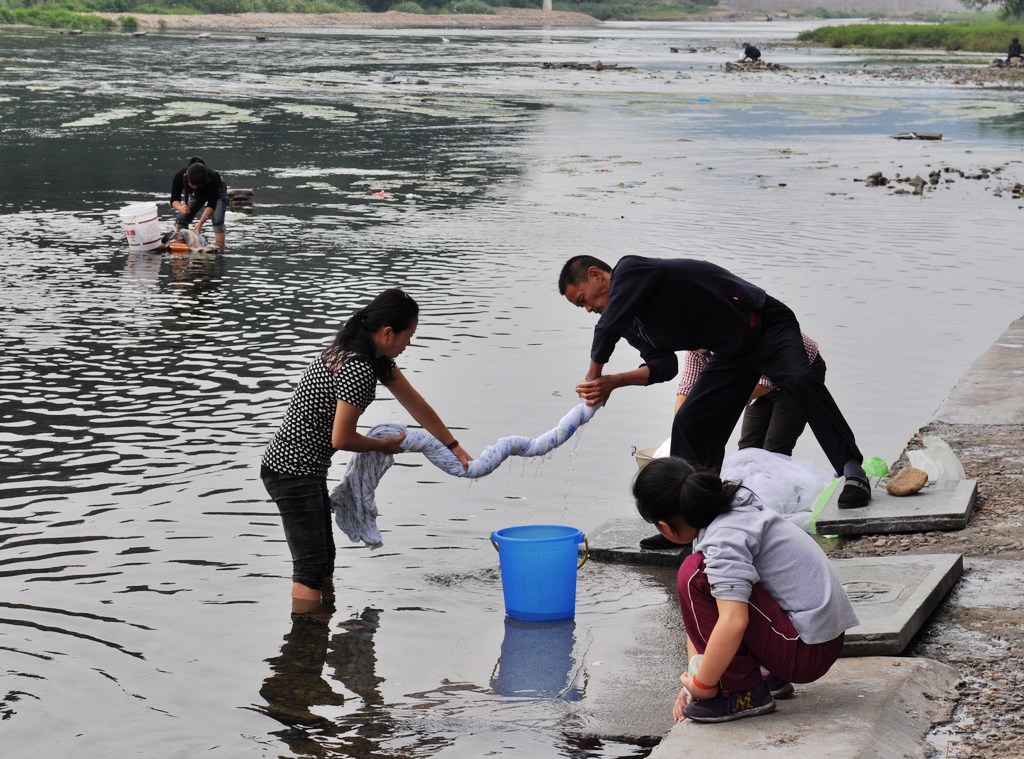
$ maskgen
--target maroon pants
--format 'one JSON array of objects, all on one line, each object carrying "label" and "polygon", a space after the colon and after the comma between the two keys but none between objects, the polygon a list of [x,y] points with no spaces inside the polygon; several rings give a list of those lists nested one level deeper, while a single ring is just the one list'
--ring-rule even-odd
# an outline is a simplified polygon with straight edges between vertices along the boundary
[{"label": "maroon pants", "polygon": [[[749,622],[736,655],[720,680],[722,690],[730,692],[750,689],[760,684],[762,667],[783,680],[798,683],[812,682],[823,676],[838,658],[843,645],[845,633],[826,643],[808,644],[801,640],[788,615],[761,585],[757,584],[753,588],[749,601]],[[687,635],[699,653],[704,653],[713,628],[718,620],[718,611],[705,570],[703,553],[694,553],[687,557],[680,568],[677,581],[681,611]]]}]

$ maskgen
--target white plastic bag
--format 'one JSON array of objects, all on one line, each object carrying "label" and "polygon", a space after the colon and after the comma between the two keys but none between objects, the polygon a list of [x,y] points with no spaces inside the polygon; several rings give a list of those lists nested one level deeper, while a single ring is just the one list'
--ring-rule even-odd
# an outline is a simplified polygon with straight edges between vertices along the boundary
[{"label": "white plastic bag", "polygon": [[924,449],[911,450],[906,453],[911,466],[923,470],[928,476],[930,481],[947,480],[961,480],[966,478],[965,472],[959,460],[945,441],[937,436],[924,436],[923,441]]},{"label": "white plastic bag", "polygon": [[[721,473],[723,479],[743,482],[765,506],[779,513],[805,531],[813,531],[810,522],[816,497],[832,480],[830,473],[820,471],[811,463],[755,448],[749,448],[731,452],[724,457]],[[669,456],[670,440],[666,440],[653,454],[652,459]]]},{"label": "white plastic bag", "polygon": [[741,482],[754,493],[765,506],[777,512],[805,531],[811,531],[810,520],[817,495],[828,486],[832,478],[830,474],[816,469],[812,463],[755,448],[746,448],[726,455],[721,470],[722,479]]}]

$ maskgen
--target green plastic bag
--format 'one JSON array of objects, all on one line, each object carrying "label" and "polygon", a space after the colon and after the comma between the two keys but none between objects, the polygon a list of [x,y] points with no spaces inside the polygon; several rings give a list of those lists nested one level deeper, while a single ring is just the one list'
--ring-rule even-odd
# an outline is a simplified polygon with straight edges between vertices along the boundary
[{"label": "green plastic bag", "polygon": [[876,456],[863,459],[862,466],[868,476],[878,478],[886,476],[889,471],[889,467],[881,457]]}]

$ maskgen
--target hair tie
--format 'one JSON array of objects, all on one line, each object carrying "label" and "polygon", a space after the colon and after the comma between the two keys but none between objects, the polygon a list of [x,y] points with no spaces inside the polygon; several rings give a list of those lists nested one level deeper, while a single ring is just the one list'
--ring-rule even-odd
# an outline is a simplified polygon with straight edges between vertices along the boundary
[{"label": "hair tie", "polygon": [[684,494],[688,479],[691,474],[687,473],[682,476],[679,488],[677,499],[680,506],[682,506],[685,501]]}]

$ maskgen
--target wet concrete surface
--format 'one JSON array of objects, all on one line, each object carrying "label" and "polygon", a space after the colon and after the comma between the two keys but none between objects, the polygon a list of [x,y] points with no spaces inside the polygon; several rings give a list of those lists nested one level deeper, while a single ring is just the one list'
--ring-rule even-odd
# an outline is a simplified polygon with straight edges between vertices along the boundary
[{"label": "wet concrete surface", "polygon": [[[978,499],[970,521],[963,530],[841,539],[829,555],[836,557],[901,555],[940,552],[964,553],[964,576],[909,646],[906,655],[933,659],[952,666],[960,677],[956,690],[958,702],[950,721],[936,726],[921,746],[921,757],[968,757],[983,759],[1024,755],[1024,735],[1020,729],[1024,712],[1024,624],[1022,589],[1024,582],[1024,426],[1021,386],[1024,375],[1024,319],[1016,320],[970,367],[932,420],[909,441],[908,449],[920,448],[925,435],[937,435],[946,441],[959,458],[969,478],[978,480]],[[905,453],[894,469],[907,465]]]},{"label": "wet concrete surface", "polygon": [[[785,756],[789,759],[889,759],[919,756],[920,738],[934,723],[947,720],[954,704],[951,695],[959,677],[953,667],[928,659],[867,658],[841,659],[825,677],[814,683],[798,687],[792,698],[778,701],[776,710],[770,715],[723,724],[679,723],[651,755],[651,759],[677,759],[700,754],[718,756]],[[712,741],[715,750],[707,751]]]},{"label": "wet concrete surface", "polygon": [[[652,759],[678,759],[706,749],[710,732],[718,755],[771,755],[772,750],[785,751],[787,757],[993,757],[1024,756],[1024,736],[1020,728],[1024,710],[1024,589],[1024,432],[1021,417],[1021,393],[1006,391],[1019,385],[1024,374],[1024,321],[1018,319],[966,373],[933,420],[910,440],[907,449],[919,448],[924,435],[938,435],[951,445],[971,479],[977,480],[977,502],[969,522],[962,530],[842,537],[827,549],[832,559],[963,554],[963,575],[906,648],[903,656],[844,658],[820,682],[799,687],[795,700],[780,701],[774,714],[717,726],[677,723],[651,754]],[[661,692],[665,659],[648,659],[640,645],[634,655],[633,689],[625,693],[616,720],[670,709],[672,697]],[[635,552],[665,554],[648,563],[672,563],[669,552]],[[635,537],[626,526],[619,525],[624,545]],[[669,645],[670,630],[662,629],[660,644]],[[894,470],[908,464],[905,451]]]}]

